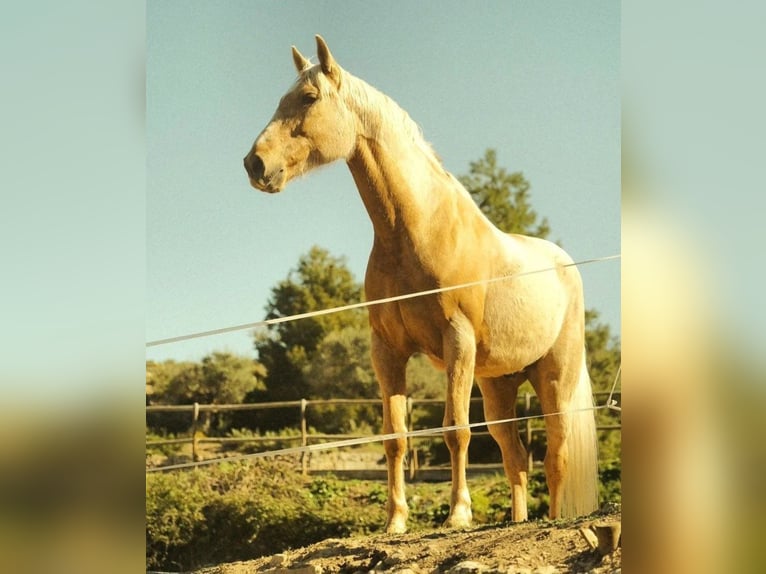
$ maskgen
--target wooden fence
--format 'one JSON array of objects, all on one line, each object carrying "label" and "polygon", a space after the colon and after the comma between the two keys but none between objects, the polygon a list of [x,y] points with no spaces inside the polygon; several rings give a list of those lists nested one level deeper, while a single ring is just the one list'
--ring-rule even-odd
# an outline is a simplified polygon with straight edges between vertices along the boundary
[{"label": "wooden fence", "polygon": [[[146,405],[146,413],[167,412],[190,412],[190,436],[171,439],[147,440],[146,447],[183,444],[191,443],[193,461],[200,461],[200,444],[210,443],[225,444],[269,442],[283,444],[298,443],[303,447],[325,441],[333,441],[362,438],[371,435],[327,434],[309,432],[307,424],[307,409],[312,406],[367,405],[382,405],[381,399],[321,399],[313,400],[301,399],[301,400],[259,403],[225,404],[157,405]],[[295,419],[300,429],[300,436],[200,437],[200,414],[206,412],[215,413],[237,411],[250,411],[267,410],[276,408],[295,408],[300,415]],[[413,480],[421,470],[418,460],[418,450],[415,446],[415,442],[420,440],[439,439],[438,435],[426,437],[408,437],[409,478]],[[409,432],[415,430],[412,416],[414,407],[428,405],[443,405],[444,399],[414,399],[410,396],[407,400],[407,427]],[[540,424],[540,419],[526,419],[518,424],[526,445],[531,444],[533,435],[545,430]],[[532,408],[535,395],[527,392],[518,397],[517,417],[527,417],[540,413]],[[610,432],[622,429],[620,423],[610,425],[598,425],[596,430]],[[602,404],[611,393],[606,392],[598,392],[593,394],[596,404]],[[308,474],[308,456],[302,456],[302,472]],[[488,431],[472,432],[472,436],[488,436]],[[529,468],[532,469],[532,450],[528,448]],[[472,397],[471,404],[481,403],[481,397]],[[612,397],[619,402],[621,397],[620,392],[615,392]],[[502,468],[502,465],[482,465],[494,468]]]}]

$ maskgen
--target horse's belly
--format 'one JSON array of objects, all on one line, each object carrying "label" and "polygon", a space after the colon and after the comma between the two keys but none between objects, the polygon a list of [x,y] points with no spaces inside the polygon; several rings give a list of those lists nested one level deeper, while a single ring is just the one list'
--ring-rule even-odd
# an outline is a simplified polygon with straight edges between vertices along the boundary
[{"label": "horse's belly", "polygon": [[482,342],[477,346],[476,363],[475,371],[477,376],[484,377],[498,377],[518,372],[537,361],[551,348],[554,338],[531,339],[526,337],[515,336],[494,336],[492,345],[486,345]]},{"label": "horse's belly", "polygon": [[562,292],[554,288],[527,292],[528,297],[511,296],[488,298],[486,305],[484,321],[477,341],[476,374],[482,377],[495,377],[518,372],[539,359],[551,348],[561,332],[566,306],[566,302]]}]

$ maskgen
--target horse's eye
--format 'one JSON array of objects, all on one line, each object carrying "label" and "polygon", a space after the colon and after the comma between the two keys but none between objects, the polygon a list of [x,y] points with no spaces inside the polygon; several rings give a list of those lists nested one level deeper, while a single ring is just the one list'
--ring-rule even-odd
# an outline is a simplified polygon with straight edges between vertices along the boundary
[{"label": "horse's eye", "polygon": [[314,103],[318,98],[317,94],[312,92],[302,93],[301,100],[302,104],[308,106]]}]

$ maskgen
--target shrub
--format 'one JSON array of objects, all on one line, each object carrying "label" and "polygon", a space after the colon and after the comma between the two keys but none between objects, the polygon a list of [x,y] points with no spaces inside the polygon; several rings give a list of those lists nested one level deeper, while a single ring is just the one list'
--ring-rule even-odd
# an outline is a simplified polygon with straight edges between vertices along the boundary
[{"label": "shrub", "polygon": [[[147,446],[146,451],[147,456],[152,455],[160,455],[166,457],[176,456],[181,452],[182,445],[178,443],[174,444],[167,444]],[[147,428],[146,439],[147,442],[158,440],[169,440],[179,438],[183,438],[175,434],[169,434],[161,435],[150,432]]]},{"label": "shrub", "polygon": [[187,570],[221,562],[250,559],[292,547],[303,546],[327,538],[376,531],[384,522],[384,508],[370,507],[369,490],[363,483],[341,481],[333,477],[317,477],[308,481],[297,472],[295,463],[283,460],[231,463],[225,462],[184,472],[148,474],[146,484],[146,531],[147,567],[155,569]]},{"label": "shrub", "polygon": [[209,493],[200,488],[199,471],[193,471],[188,473],[166,474],[148,474],[146,481],[146,536],[147,566],[154,567],[182,568],[193,561],[189,555],[198,532],[200,523],[204,520],[203,510],[209,497]]},{"label": "shrub", "polygon": [[600,465],[599,474],[599,480],[600,500],[601,504],[609,502],[621,503],[621,462],[618,458],[612,460]]},{"label": "shrub", "polygon": [[251,442],[245,441],[222,446],[222,451],[235,451],[247,454],[251,453],[266,452],[298,445],[300,444],[301,431],[298,429],[286,428],[279,431],[272,431],[258,432],[245,428],[240,429],[231,429],[227,435],[228,437],[243,439],[258,439]]}]

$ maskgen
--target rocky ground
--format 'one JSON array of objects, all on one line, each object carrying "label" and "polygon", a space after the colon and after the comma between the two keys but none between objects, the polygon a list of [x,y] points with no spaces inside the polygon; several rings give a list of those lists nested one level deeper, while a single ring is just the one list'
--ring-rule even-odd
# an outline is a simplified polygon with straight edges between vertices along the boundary
[{"label": "rocky ground", "polygon": [[594,517],[565,521],[536,521],[517,524],[488,525],[460,531],[440,530],[422,531],[398,535],[377,535],[344,539],[329,539],[305,548],[297,549],[250,561],[225,564],[200,570],[194,574],[317,574],[339,573],[346,574],[367,573],[408,574],[532,574],[577,573],[599,574],[618,573],[621,569],[621,548],[611,551],[595,548],[595,537],[591,536],[591,546],[582,531],[595,523],[619,526],[621,513],[616,511]]}]

